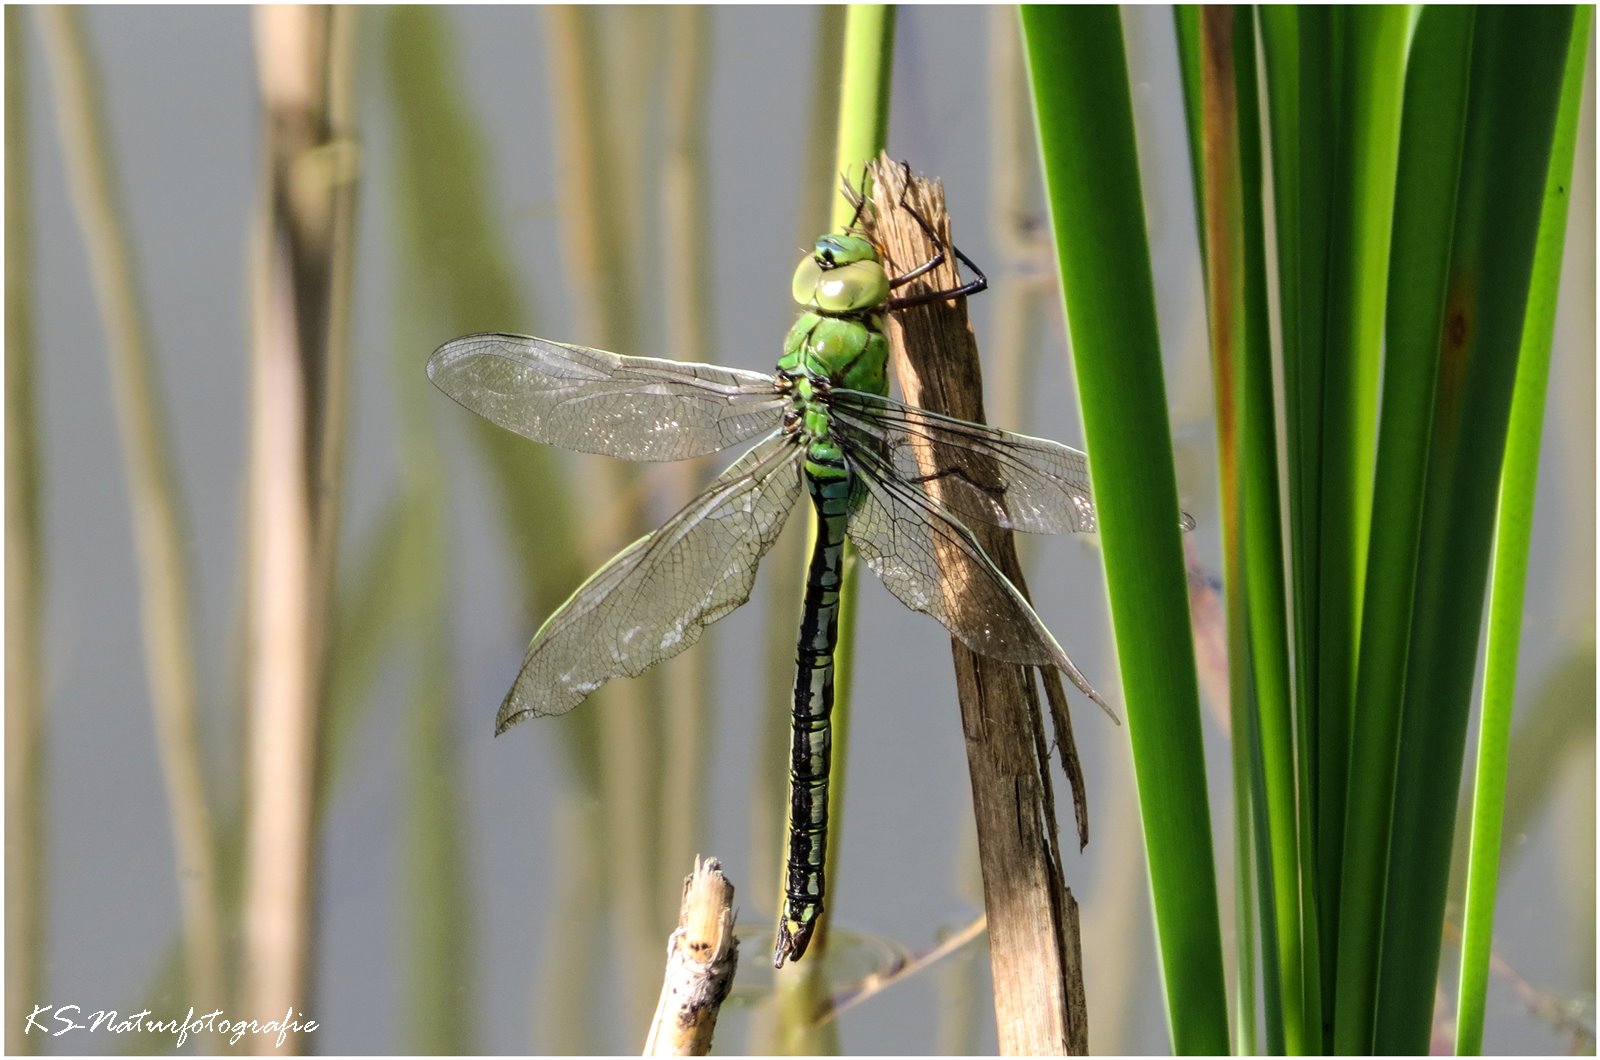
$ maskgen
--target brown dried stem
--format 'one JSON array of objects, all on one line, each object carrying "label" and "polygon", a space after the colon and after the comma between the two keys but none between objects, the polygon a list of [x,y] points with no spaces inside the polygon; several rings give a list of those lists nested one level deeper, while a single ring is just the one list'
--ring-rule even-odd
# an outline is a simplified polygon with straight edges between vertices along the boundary
[{"label": "brown dried stem", "polygon": [[[1081,1054],[1087,1050],[1087,1017],[1082,980],[1076,903],[1063,879],[1042,707],[1029,669],[980,656],[952,640],[983,874],[1000,1048],[1006,1054]],[[962,299],[906,309],[890,316],[891,364],[908,403],[971,421],[983,422],[982,386],[976,345]],[[875,173],[875,235],[888,252],[892,274],[931,259],[939,249],[901,205],[903,197],[949,243],[949,223],[940,186],[915,178],[907,191],[901,166],[884,156]],[[1088,842],[1083,786],[1058,673],[1043,671],[1055,734],[1076,802],[1080,842]],[[1009,532],[973,525],[979,544],[1026,598],[1027,594]],[[905,291],[949,290],[959,285],[953,254],[947,261]]]}]

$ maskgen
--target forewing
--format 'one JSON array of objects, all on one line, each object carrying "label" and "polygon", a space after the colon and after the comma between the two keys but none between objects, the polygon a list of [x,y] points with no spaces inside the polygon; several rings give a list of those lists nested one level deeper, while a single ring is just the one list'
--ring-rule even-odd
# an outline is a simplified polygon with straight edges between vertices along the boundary
[{"label": "forewing", "polygon": [[884,467],[855,463],[857,492],[847,532],[864,560],[895,596],[911,609],[931,615],[974,652],[1011,663],[1059,667],[1076,686],[1115,718],[1112,710],[1073,663],[1033,609],[980,546],[970,531],[919,489],[891,478]]},{"label": "forewing", "polygon": [[778,428],[787,402],[769,375],[703,364],[627,356],[538,338],[501,334],[478,334],[454,340],[438,348],[428,361],[429,379],[458,403],[498,425],[528,438],[574,450],[643,461],[679,460],[712,453]]},{"label": "forewing", "polygon": [[1024,436],[930,412],[883,397],[854,391],[835,390],[828,398],[846,445],[878,453],[901,480],[923,486],[947,509],[963,519],[1034,533],[1091,532],[1097,529],[1085,454],[1053,441]]},{"label": "forewing", "polygon": [[525,717],[564,714],[611,677],[633,676],[695,644],[706,627],[748,600],[760,558],[777,538],[799,492],[801,449],[785,434],[758,444],[659,529],[627,547],[580,587],[542,626],[531,642],[521,670],[496,717],[496,733]]}]

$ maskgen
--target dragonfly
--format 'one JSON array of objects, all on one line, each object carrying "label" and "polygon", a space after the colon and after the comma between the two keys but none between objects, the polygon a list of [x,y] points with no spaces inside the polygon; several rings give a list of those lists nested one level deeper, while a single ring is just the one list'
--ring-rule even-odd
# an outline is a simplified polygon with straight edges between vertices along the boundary
[{"label": "dragonfly", "polygon": [[912,212],[937,249],[930,260],[891,279],[884,252],[859,224],[865,198],[851,193],[856,215],[844,229],[821,236],[799,262],[791,286],[800,310],[773,373],[614,353],[553,340],[498,333],[468,335],[444,344],[428,359],[428,377],[453,400],[497,425],[540,443],[636,461],[674,461],[708,455],[754,439],[754,445],[662,526],[632,543],[585,581],[538,629],[496,717],[496,735],[523,719],[565,714],[611,678],[634,676],[692,646],[708,626],[748,601],[761,558],[771,548],[802,494],[808,497],[817,528],[806,577],[791,710],[790,809],[785,890],[774,953],[775,968],[804,956],[824,907],[834,665],[846,541],[900,602],[939,621],[969,649],[1004,662],[1059,669],[1115,720],[1116,714],[1080,672],[1028,602],[979,545],[968,522],[1036,533],[1092,532],[1096,525],[1085,454],[1057,442],[1015,434],[901,403],[888,396],[886,314],[979,292],[988,281],[959,248],[947,246],[976,277],[952,290],[904,293],[905,284],[944,263],[946,246],[923,217]]}]

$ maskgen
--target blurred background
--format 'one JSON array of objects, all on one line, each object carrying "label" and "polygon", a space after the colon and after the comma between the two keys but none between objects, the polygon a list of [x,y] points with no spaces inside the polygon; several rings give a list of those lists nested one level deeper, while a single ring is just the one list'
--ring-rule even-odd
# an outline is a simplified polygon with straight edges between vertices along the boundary
[{"label": "blurred background", "polygon": [[[782,856],[788,705],[805,536],[800,518],[768,559],[750,604],[650,676],[609,686],[569,715],[490,733],[532,631],[587,574],[705,485],[717,465],[626,467],[500,435],[427,385],[423,364],[439,343],[474,330],[520,331],[614,350],[770,370],[794,311],[788,280],[802,247],[827,225],[842,8],[360,9],[332,20],[326,124],[301,156],[280,156],[305,79],[276,68],[286,38],[245,8],[7,9],[7,1043],[12,1051],[168,1051],[170,1039],[20,1035],[20,1019],[40,1003],[175,1016],[225,998],[228,1018],[279,1018],[244,999],[273,996],[261,955],[279,945],[298,1010],[321,1026],[294,1044],[314,1052],[637,1052],[645,1036],[683,877],[697,854],[718,856],[737,888],[745,958],[717,1037],[718,1052],[771,1052],[784,1044],[768,963]],[[1534,529],[1487,1049],[1512,1052],[1593,1051],[1595,951],[1595,549],[1594,118],[1591,50]],[[1082,437],[1041,199],[1014,11],[910,6],[898,14],[889,152],[945,182],[957,241],[991,276],[991,292],[973,301],[991,423],[1073,444]],[[834,986],[933,947],[983,912],[963,748],[945,633],[863,577],[838,861],[830,872]],[[1182,499],[1192,514],[1198,650],[1220,645],[1210,387],[1189,172],[1170,10],[1132,7],[1124,13]],[[1077,712],[1094,842],[1065,866],[1081,910],[1091,1042],[1096,1052],[1168,1051],[1125,736],[1091,709]],[[823,1044],[847,1052],[990,1052],[996,1043],[982,939],[841,1015]],[[1023,561],[1042,617],[1103,694],[1120,698],[1094,542],[1026,540]],[[1229,843],[1225,677],[1205,662],[1215,842]],[[278,268],[347,274],[327,305],[274,305]],[[299,731],[248,719],[293,680],[318,627]],[[299,343],[328,333],[348,360],[332,371],[269,353],[285,318]],[[285,371],[328,410],[293,434],[270,424]],[[277,894],[311,929],[288,939],[249,908]],[[269,504],[313,482],[299,524],[275,525]],[[311,560],[299,582],[273,564],[299,540]],[[283,228],[266,210],[284,205],[325,225]],[[313,853],[294,879],[296,827]],[[217,986],[191,989],[191,968],[212,969]]]}]

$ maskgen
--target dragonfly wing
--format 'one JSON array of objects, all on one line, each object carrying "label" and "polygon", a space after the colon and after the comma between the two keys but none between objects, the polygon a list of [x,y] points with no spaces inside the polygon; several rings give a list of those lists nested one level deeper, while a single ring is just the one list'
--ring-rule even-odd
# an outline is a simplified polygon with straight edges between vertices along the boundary
[{"label": "dragonfly wing", "polygon": [[828,398],[847,445],[875,453],[892,467],[900,480],[923,485],[942,505],[959,517],[1015,530],[1038,533],[1091,532],[1097,528],[1085,454],[1057,442],[1024,436],[923,410],[882,396],[836,389]]},{"label": "dragonfly wing", "polygon": [[658,529],[627,547],[582,585],[542,626],[531,642],[518,677],[497,714],[496,733],[525,717],[556,715],[568,711],[610,678],[636,675],[693,645],[707,626],[742,605],[750,595],[759,561],[777,538],[801,489],[800,462],[802,451],[788,435],[777,435],[755,446],[705,490]]},{"label": "dragonfly wing", "polygon": [[860,456],[852,465],[859,483],[848,531],[859,553],[892,593],[911,609],[931,615],[974,652],[1010,663],[1059,667],[1084,693],[1116,719],[1116,715],[1063,650],[1031,606],[983,550],[969,530],[920,490],[894,478],[885,466],[862,465]]},{"label": "dragonfly wing", "polygon": [[644,461],[678,460],[712,453],[779,427],[787,402],[770,375],[696,363],[633,357],[548,340],[505,334],[479,334],[456,339],[438,348],[428,361],[429,379],[458,403],[498,425],[528,438],[574,450]]}]

